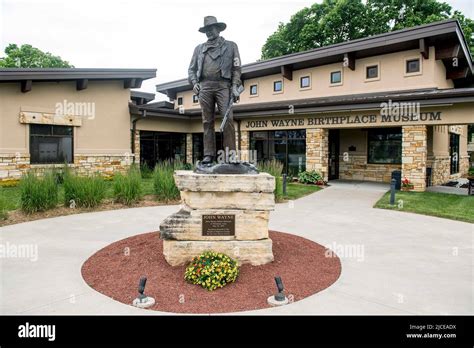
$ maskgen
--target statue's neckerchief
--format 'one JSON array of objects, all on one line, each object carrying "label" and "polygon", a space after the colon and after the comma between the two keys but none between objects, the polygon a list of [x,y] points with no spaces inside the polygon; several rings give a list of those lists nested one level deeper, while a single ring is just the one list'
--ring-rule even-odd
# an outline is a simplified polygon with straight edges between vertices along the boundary
[{"label": "statue's neckerchief", "polygon": [[225,40],[223,37],[219,36],[219,37],[213,40],[208,40],[208,41],[204,43],[203,52],[204,53],[208,52],[212,59],[216,59],[220,54],[220,49],[215,49],[221,47]]}]

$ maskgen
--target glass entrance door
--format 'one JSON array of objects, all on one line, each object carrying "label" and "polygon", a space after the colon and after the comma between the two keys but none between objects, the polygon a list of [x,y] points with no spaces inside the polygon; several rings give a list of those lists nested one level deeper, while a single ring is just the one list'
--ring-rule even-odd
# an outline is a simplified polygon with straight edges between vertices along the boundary
[{"label": "glass entrance door", "polygon": [[329,149],[328,162],[329,160],[328,166],[329,174],[328,176],[329,180],[339,179],[339,140],[340,136],[339,134],[339,130],[329,130],[329,143],[328,145]]},{"label": "glass entrance door", "polygon": [[450,133],[450,172],[451,174],[455,174],[459,172],[459,143],[460,137],[458,134]]}]

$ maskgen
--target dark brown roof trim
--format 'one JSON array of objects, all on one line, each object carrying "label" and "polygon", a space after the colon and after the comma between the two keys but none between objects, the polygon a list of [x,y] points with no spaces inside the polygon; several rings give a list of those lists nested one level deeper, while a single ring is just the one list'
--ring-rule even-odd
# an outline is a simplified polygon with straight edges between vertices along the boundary
[{"label": "dark brown roof trim", "polygon": [[52,81],[85,79],[92,80],[111,80],[134,79],[140,79],[144,80],[156,77],[156,69],[101,69],[95,68],[91,69],[81,68],[58,68],[50,69],[16,68],[0,68],[0,82],[13,82],[26,80],[39,81],[43,81],[54,80]]},{"label": "dark brown roof trim", "polygon": [[[441,21],[359,39],[323,47],[307,51],[295,53],[275,58],[242,65],[242,79],[246,79],[280,73],[282,66],[291,66],[295,70],[313,66],[328,64],[343,60],[344,54],[351,54],[354,59],[411,49],[419,48],[421,38],[428,41],[422,41],[427,45],[434,45],[435,41],[442,42],[454,40],[460,43],[463,55],[472,73],[473,65],[466,40],[459,23],[456,19],[450,19]],[[178,92],[192,89],[186,78],[156,85],[156,90],[170,96]]]}]

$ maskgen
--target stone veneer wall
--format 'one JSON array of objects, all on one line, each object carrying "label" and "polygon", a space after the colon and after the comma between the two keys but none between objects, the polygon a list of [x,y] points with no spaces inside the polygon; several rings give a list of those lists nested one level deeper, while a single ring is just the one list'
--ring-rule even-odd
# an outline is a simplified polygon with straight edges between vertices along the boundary
[{"label": "stone veneer wall", "polygon": [[431,185],[440,185],[449,181],[450,177],[450,156],[430,156],[427,161],[427,167],[431,167]]},{"label": "stone veneer wall", "polygon": [[193,142],[192,133],[187,133],[186,136],[186,163],[193,164]]},{"label": "stone veneer wall", "polygon": [[424,191],[426,187],[426,177],[427,155],[427,128],[424,124],[420,126],[402,126],[402,179],[406,177],[414,186],[414,191]]},{"label": "stone veneer wall", "polygon": [[344,156],[341,154],[339,162],[339,175],[340,179],[374,181],[379,182],[385,182],[389,183],[391,180],[391,175],[394,170],[401,170],[401,164],[367,164],[367,156],[363,155],[349,155],[347,161],[344,161]]},{"label": "stone veneer wall", "polygon": [[100,154],[92,154],[82,155],[83,154],[74,156],[74,166],[76,174],[87,176],[97,173],[105,175],[112,175],[115,173],[125,173],[133,162],[133,155],[131,154],[118,155]]},{"label": "stone veneer wall", "polygon": [[138,165],[142,164],[140,162],[140,149],[141,151],[140,142],[140,130],[135,130],[135,133],[133,134],[134,148],[135,153],[134,154],[134,159],[136,164]]},{"label": "stone veneer wall", "polygon": [[[69,165],[78,175],[87,176],[98,173],[102,175],[112,175],[115,173],[125,173],[131,164],[134,156],[130,154],[119,155],[101,154],[81,154],[74,156],[74,163]],[[0,180],[11,178],[19,178],[30,169],[41,173],[48,169],[63,167],[63,164],[30,164],[30,156],[25,154],[0,154]]]},{"label": "stone veneer wall", "polygon": [[316,129],[306,129],[306,170],[310,171],[313,170],[320,172],[326,182],[328,179],[328,160],[329,146],[328,148],[329,133],[328,129],[314,128]]},{"label": "stone veneer wall", "polygon": [[22,154],[18,153],[16,154],[0,154],[0,180],[11,178],[20,178],[30,167],[30,158],[29,154]]},{"label": "stone veneer wall", "polygon": [[464,156],[460,156],[459,171],[459,175],[460,177],[465,176],[468,174],[470,166],[470,156],[468,155]]}]

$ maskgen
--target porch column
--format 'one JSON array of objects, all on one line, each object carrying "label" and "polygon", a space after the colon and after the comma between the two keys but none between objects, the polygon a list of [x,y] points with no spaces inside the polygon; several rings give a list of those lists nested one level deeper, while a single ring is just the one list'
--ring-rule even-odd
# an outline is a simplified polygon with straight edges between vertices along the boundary
[{"label": "porch column", "polygon": [[402,179],[406,177],[414,186],[414,191],[424,191],[426,188],[426,175],[427,153],[427,128],[424,124],[420,126],[402,126]]},{"label": "porch column", "polygon": [[[242,160],[247,161],[249,161],[249,152],[250,148],[249,135],[249,131],[241,131],[240,148],[241,152]],[[256,160],[261,160],[259,159],[258,159]]]},{"label": "porch column", "polygon": [[328,156],[329,148],[328,143],[329,137],[329,133],[328,129],[317,128],[315,129],[306,129],[306,170],[310,171],[313,170],[320,172],[325,181],[328,181]]},{"label": "porch column", "polygon": [[186,136],[186,163],[193,164],[193,148],[192,133],[187,133]]}]

